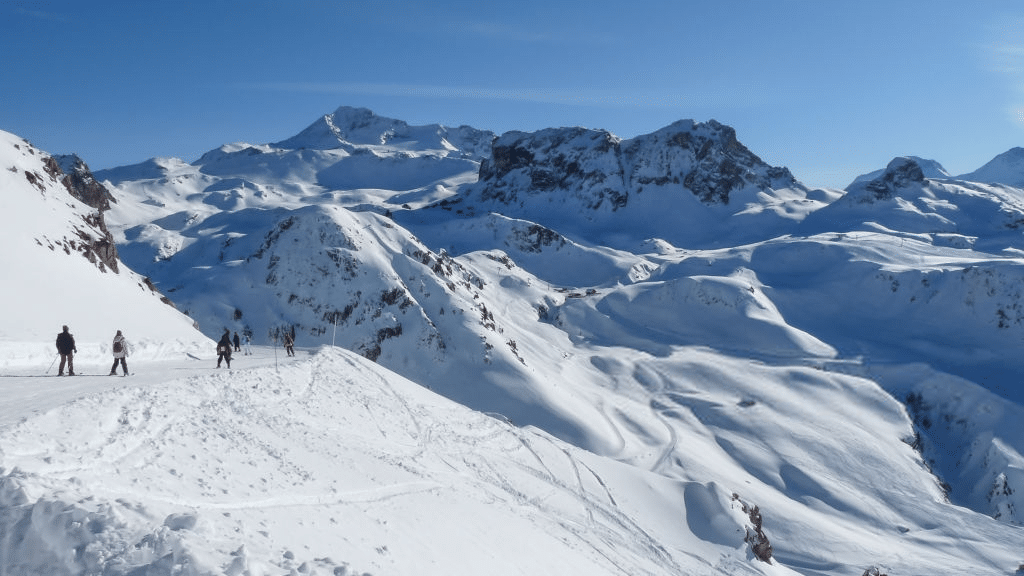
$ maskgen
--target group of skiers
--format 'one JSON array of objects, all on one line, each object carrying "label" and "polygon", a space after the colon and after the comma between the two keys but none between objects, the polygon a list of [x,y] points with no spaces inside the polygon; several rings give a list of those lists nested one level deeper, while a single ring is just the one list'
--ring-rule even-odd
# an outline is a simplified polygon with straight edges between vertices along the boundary
[{"label": "group of skiers", "polygon": [[[74,354],[78,353],[74,337],[70,332],[68,326],[64,324],[62,332],[57,335],[56,344],[57,351],[61,359],[57,376],[63,376],[66,365],[69,375],[75,375],[73,363]],[[232,338],[230,329],[226,329],[217,344],[217,351],[218,355],[217,368],[221,368],[222,360],[229,369],[232,351],[238,352],[242,350],[242,340],[236,331]],[[128,369],[126,359],[129,353],[129,347],[121,330],[117,330],[113,340],[111,348],[114,360],[109,375],[116,375],[118,363],[120,365],[124,375],[128,376]],[[288,356],[294,356],[294,338],[287,332],[284,336],[284,346]],[[245,334],[245,355],[252,355],[250,334]]]},{"label": "group of skiers", "polygon": [[[232,353],[242,351],[242,340],[236,331],[232,337],[229,328],[225,330],[217,344],[217,351],[218,355],[217,366],[220,369],[222,361],[226,363],[227,368],[230,368],[230,364]],[[244,355],[251,355],[251,336],[245,333],[244,340]]]},{"label": "group of skiers", "polygon": [[[63,376],[66,365],[69,377],[75,375],[73,363],[74,354],[78,352],[74,336],[70,333],[68,325],[64,325],[61,332],[57,335],[56,342],[57,351],[61,359],[58,370],[58,376]],[[124,377],[128,375],[128,370],[126,359],[128,355],[128,345],[121,330],[117,330],[112,343],[112,352],[114,361],[110,371],[109,375],[116,375],[117,364],[121,364]]]}]

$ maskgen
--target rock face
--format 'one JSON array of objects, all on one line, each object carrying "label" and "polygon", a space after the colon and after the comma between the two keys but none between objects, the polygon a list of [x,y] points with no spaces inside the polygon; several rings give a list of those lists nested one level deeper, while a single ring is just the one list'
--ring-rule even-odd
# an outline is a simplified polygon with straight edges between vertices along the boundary
[{"label": "rock face", "polygon": [[749,188],[761,191],[797,185],[796,181],[788,169],[769,166],[737,140],[735,129],[712,120],[706,123],[697,123],[685,119],[658,131],[626,142],[625,153],[631,171],[626,184],[639,191],[652,184],[682,186],[705,204],[729,204],[736,192]]},{"label": "rock face", "polygon": [[882,175],[867,183],[865,187],[867,191],[871,193],[870,197],[876,200],[883,200],[890,199],[896,196],[898,190],[912,184],[924,182],[925,178],[922,168],[913,158],[905,157],[899,157],[891,161]]},{"label": "rock face", "polygon": [[463,187],[457,195],[444,199],[433,207],[468,217],[495,212],[603,243],[617,237],[626,242],[655,237],[677,244],[710,246],[738,230],[747,242],[779,234],[791,223],[791,214],[808,212],[807,189],[785,168],[769,166],[737,140],[735,130],[712,120],[705,123],[682,120],[650,134],[623,140],[608,131],[582,128],[553,128],[530,133],[508,132],[494,140],[490,156],[481,161],[477,183]]},{"label": "rock face", "polygon": [[[69,254],[78,252],[104,272],[108,270],[118,273],[118,255],[114,240],[104,221],[103,211],[109,208],[112,197],[106,189],[94,179],[86,164],[76,157],[51,156],[37,151],[26,142],[12,144],[15,151],[38,157],[37,165],[45,175],[34,169],[26,169],[23,174],[27,182],[45,197],[62,188],[75,199],[82,203],[76,207],[69,203],[74,215],[65,234],[52,237],[46,234],[36,239],[37,243],[48,247],[52,250],[60,249]],[[62,161],[69,168],[67,173],[62,167]],[[19,171],[16,166],[10,169],[15,173]]]},{"label": "rock face", "polygon": [[98,182],[84,161],[76,155],[59,155],[51,157],[51,161],[56,162],[64,176],[59,179],[73,196],[88,205],[102,212],[108,210],[111,202],[117,202],[111,194],[102,184]]},{"label": "rock face", "polygon": [[107,189],[95,179],[87,165],[76,155],[59,155],[47,157],[44,162],[47,171],[64,186],[73,197],[94,208],[96,212],[83,217],[87,224],[99,233],[98,237],[81,230],[76,230],[81,242],[78,246],[79,251],[93,263],[101,263],[101,270],[104,266],[116,273],[119,272],[118,263],[118,254],[114,239],[105,223],[103,212],[110,208],[110,202],[117,202]]},{"label": "rock face", "polygon": [[480,200],[521,207],[531,196],[568,194],[587,210],[605,209],[615,211],[628,203],[628,192],[625,187],[619,139],[607,131],[578,128],[563,129],[548,129],[533,133],[510,132],[498,138],[492,146],[491,158],[483,161],[480,170]]},{"label": "rock face", "polygon": [[[904,156],[899,158],[903,158],[912,161],[917,164],[920,168],[924,177],[930,179],[936,179],[940,180],[953,178],[945,168],[937,161],[916,156]],[[886,173],[887,169],[883,168],[859,176],[852,181],[845,189],[850,190],[881,177]]]},{"label": "rock face", "polygon": [[664,187],[691,194],[704,204],[729,204],[736,192],[747,188],[764,189],[792,186],[797,183],[787,169],[770,167],[737,140],[734,129],[716,122],[698,123],[686,119],[653,133],[628,140],[621,140],[607,131],[578,128],[549,129],[533,133],[508,132],[493,143],[491,158],[481,163],[479,187],[481,200],[491,200],[508,205],[522,204],[526,197],[548,194],[571,195],[583,209],[617,211],[628,206],[632,198],[652,187]]}]

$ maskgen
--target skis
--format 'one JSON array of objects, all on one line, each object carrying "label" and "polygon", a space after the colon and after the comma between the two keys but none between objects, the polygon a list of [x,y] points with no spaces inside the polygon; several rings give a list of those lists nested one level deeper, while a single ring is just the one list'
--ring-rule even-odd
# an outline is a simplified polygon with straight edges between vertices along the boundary
[{"label": "skis", "polygon": [[[53,378],[64,377],[67,375],[49,374],[41,374],[43,375],[35,374],[26,375],[24,374],[2,374],[0,377],[23,378]],[[77,373],[68,376],[89,376],[88,374]]]}]

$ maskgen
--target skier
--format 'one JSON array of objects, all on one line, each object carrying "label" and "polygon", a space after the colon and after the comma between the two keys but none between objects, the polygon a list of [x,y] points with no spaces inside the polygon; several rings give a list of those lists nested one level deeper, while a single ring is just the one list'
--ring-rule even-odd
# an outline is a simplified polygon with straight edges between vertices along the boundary
[{"label": "skier", "polygon": [[126,362],[126,358],[128,355],[128,345],[123,335],[121,330],[117,330],[116,334],[113,340],[112,347],[113,358],[114,360],[109,375],[116,375],[116,369],[120,361],[124,376],[128,376],[128,370]]},{"label": "skier", "polygon": [[249,334],[245,334],[244,339],[244,355],[252,355],[251,344],[251,337]]},{"label": "skier", "polygon": [[225,330],[217,345],[218,358],[217,363],[217,368],[221,368],[221,361],[224,360],[226,362],[227,368],[230,368],[230,364],[232,349],[230,330],[226,329]]},{"label": "skier", "polygon": [[77,351],[74,336],[70,334],[68,326],[64,324],[62,332],[57,335],[56,342],[56,347],[61,359],[59,366],[58,376],[63,376],[65,364],[66,362],[68,369],[68,375],[75,375],[73,367],[73,356]]},{"label": "skier", "polygon": [[233,338],[234,351],[237,352],[241,351],[240,340],[240,338],[237,332],[235,332]]},{"label": "skier", "polygon": [[284,346],[288,357],[289,356],[294,356],[294,351],[293,347],[294,341],[292,335],[289,333],[285,333],[284,338]]}]

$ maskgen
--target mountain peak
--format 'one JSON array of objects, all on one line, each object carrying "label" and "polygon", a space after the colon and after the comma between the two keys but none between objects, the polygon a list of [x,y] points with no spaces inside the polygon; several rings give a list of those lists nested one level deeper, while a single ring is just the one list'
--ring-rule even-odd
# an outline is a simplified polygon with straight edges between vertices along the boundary
[{"label": "mountain peak", "polygon": [[881,175],[866,183],[864,188],[872,200],[886,200],[895,197],[900,189],[905,188],[913,184],[919,184],[925,182],[925,176],[921,166],[914,157],[898,157],[891,160]]},{"label": "mountain peak", "polygon": [[324,115],[297,135],[270,145],[277,148],[327,150],[342,148],[351,150],[355,147],[384,146],[414,150],[437,150],[446,152],[459,151],[465,156],[478,158],[487,154],[490,142],[495,137],[492,132],[462,126],[452,129],[439,124],[413,126],[404,121],[378,115],[368,108],[341,106],[332,113]]},{"label": "mountain peak", "polygon": [[[586,229],[576,233],[622,234],[627,230],[644,229],[644,234],[680,242],[709,242],[721,234],[714,226],[736,226],[728,216],[743,212],[750,218],[764,219],[764,225],[751,227],[766,231],[779,222],[776,208],[786,203],[775,190],[793,189],[792,197],[801,196],[802,187],[787,169],[769,166],[737,140],[735,130],[714,120],[704,123],[682,119],[655,132],[624,140],[605,130],[578,127],[550,128],[530,133],[510,131],[495,139],[490,157],[481,162],[478,181],[459,194],[460,211],[469,214],[493,211],[567,229],[586,221]],[[451,200],[441,208],[451,208]]]},{"label": "mountain peak", "polygon": [[341,106],[332,113],[322,116],[297,135],[283,141],[277,142],[273,146],[286,149],[332,149],[344,147],[345,144],[382,144],[387,142],[389,135],[407,130],[409,125],[402,121],[379,116],[369,109]]},{"label": "mountain peak", "polygon": [[981,183],[998,183],[1018,187],[1024,186],[1024,147],[1015,147],[997,156],[977,170],[957,177],[958,179]]},{"label": "mountain peak", "polygon": [[856,184],[868,183],[879,178],[884,176],[889,170],[905,163],[909,160],[918,166],[921,171],[924,178],[935,179],[946,179],[952,177],[941,164],[935,160],[927,159],[916,156],[909,155],[894,158],[887,166],[886,168],[873,171],[857,177],[845,188],[848,190]]}]

